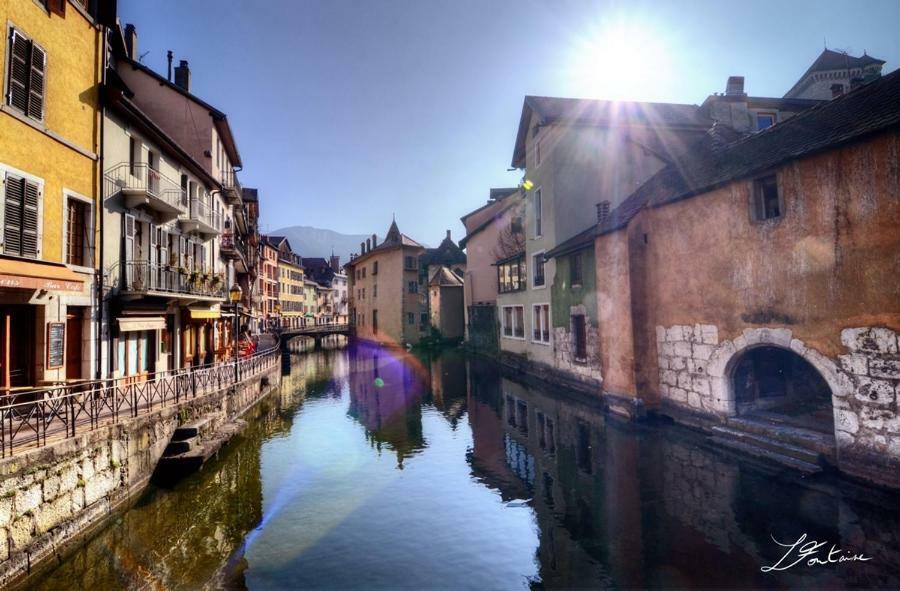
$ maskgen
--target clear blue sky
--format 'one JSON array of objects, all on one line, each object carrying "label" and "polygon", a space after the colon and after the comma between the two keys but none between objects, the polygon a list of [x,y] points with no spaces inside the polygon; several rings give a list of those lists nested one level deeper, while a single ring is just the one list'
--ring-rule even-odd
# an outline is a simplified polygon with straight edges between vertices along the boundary
[{"label": "clear blue sky", "polygon": [[516,185],[520,174],[508,171],[524,94],[700,103],[710,93],[723,91],[728,75],[745,75],[747,92],[756,96],[782,96],[820,53],[825,38],[829,47],[886,59],[885,73],[900,66],[900,1],[781,1],[740,4],[717,2],[619,2],[448,0],[270,0],[265,2],[194,0],[119,0],[121,19],[136,24],[142,62],[165,75],[167,48],[191,64],[194,92],[228,114],[244,163],[243,184],[260,188],[263,231],[290,225],[311,225],[348,233],[384,235],[394,212],[403,233],[435,246],[449,227],[457,240],[463,235],[459,217],[485,202],[490,187]]}]

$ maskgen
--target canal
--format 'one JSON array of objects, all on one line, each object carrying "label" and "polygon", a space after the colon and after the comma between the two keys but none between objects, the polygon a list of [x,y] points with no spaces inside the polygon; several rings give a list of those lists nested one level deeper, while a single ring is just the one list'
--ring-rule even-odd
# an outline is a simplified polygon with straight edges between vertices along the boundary
[{"label": "canal", "polygon": [[[900,576],[900,504],[896,495],[860,488],[826,474],[807,479],[719,452],[701,436],[667,424],[623,424],[600,414],[595,406],[557,389],[532,385],[503,376],[495,365],[448,352],[433,360],[364,345],[294,356],[282,389],[255,410],[247,429],[199,472],[168,488],[152,485],[134,506],[56,568],[34,582],[34,589],[329,589],[706,588],[899,588]],[[824,544],[803,560],[786,546],[803,537]],[[831,558],[858,556],[861,560],[809,566],[812,556],[827,562],[831,547],[842,549]],[[785,570],[761,571],[772,564]]]}]

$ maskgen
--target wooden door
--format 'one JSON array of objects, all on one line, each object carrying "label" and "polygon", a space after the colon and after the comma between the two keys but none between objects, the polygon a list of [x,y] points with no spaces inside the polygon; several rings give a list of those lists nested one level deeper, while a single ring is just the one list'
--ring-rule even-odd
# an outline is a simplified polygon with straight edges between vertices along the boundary
[{"label": "wooden door", "polygon": [[82,333],[83,321],[83,317],[82,310],[78,309],[74,311],[71,308],[66,317],[65,372],[66,379],[78,379],[82,378],[82,357],[83,337]]}]

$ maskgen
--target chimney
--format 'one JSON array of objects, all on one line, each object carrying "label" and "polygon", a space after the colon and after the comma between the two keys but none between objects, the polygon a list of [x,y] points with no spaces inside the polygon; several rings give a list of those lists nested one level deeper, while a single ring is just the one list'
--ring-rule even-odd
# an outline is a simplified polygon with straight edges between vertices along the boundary
[{"label": "chimney", "polygon": [[608,216],[610,211],[610,201],[606,200],[596,203],[597,213],[597,223],[603,223]]},{"label": "chimney", "polygon": [[725,96],[746,96],[744,89],[744,76],[730,76],[727,81]]},{"label": "chimney", "polygon": [[360,245],[360,254],[365,254],[366,250],[365,249],[365,242],[361,242]]},{"label": "chimney", "polygon": [[371,238],[371,244],[372,248],[375,248],[377,245],[377,235],[373,233],[372,237]]},{"label": "chimney", "polygon": [[174,77],[175,75],[174,84],[187,92],[190,92],[190,71],[187,60],[180,60],[180,64],[175,68]]},{"label": "chimney", "polygon": [[447,229],[449,230],[446,230],[446,240],[448,241],[452,241],[451,238],[451,230]]},{"label": "chimney", "polygon": [[137,35],[135,26],[132,24],[126,24],[124,35],[125,37],[126,52],[128,57],[134,60],[138,59]]},{"label": "chimney", "polygon": [[167,52],[167,62],[168,66],[167,71],[167,79],[170,83],[172,80],[172,69],[173,53],[170,49]]},{"label": "chimney", "polygon": [[836,83],[831,85],[830,90],[831,88],[831,98],[835,98],[842,95],[844,91],[844,86],[840,83]]},{"label": "chimney", "polygon": [[372,248],[371,243],[371,239],[366,238],[366,252],[369,252],[371,249]]}]

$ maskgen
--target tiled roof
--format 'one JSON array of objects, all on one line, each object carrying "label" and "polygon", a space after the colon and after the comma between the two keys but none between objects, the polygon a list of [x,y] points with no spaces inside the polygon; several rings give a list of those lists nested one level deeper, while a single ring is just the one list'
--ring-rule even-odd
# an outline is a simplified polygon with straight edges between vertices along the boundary
[{"label": "tiled roof", "polygon": [[447,267],[443,266],[437,269],[429,281],[429,285],[434,286],[461,286],[464,284],[463,280]]},{"label": "tiled roof", "polygon": [[868,65],[875,64],[884,64],[886,61],[869,56],[865,53],[860,57],[851,56],[846,53],[833,51],[826,48],[823,51],[786,94],[786,96],[790,95],[794,90],[798,88],[811,73],[816,72],[839,70],[846,70],[852,68],[862,68]]},{"label": "tiled roof", "polygon": [[599,234],[622,228],[643,207],[660,205],[708,191],[725,183],[771,169],[786,162],[859,139],[867,135],[900,125],[900,71],[896,71],[833,100],[805,111],[777,125],[734,142],[722,144],[710,133],[695,144],[684,155],[652,177],[615,209],[598,229]]}]

